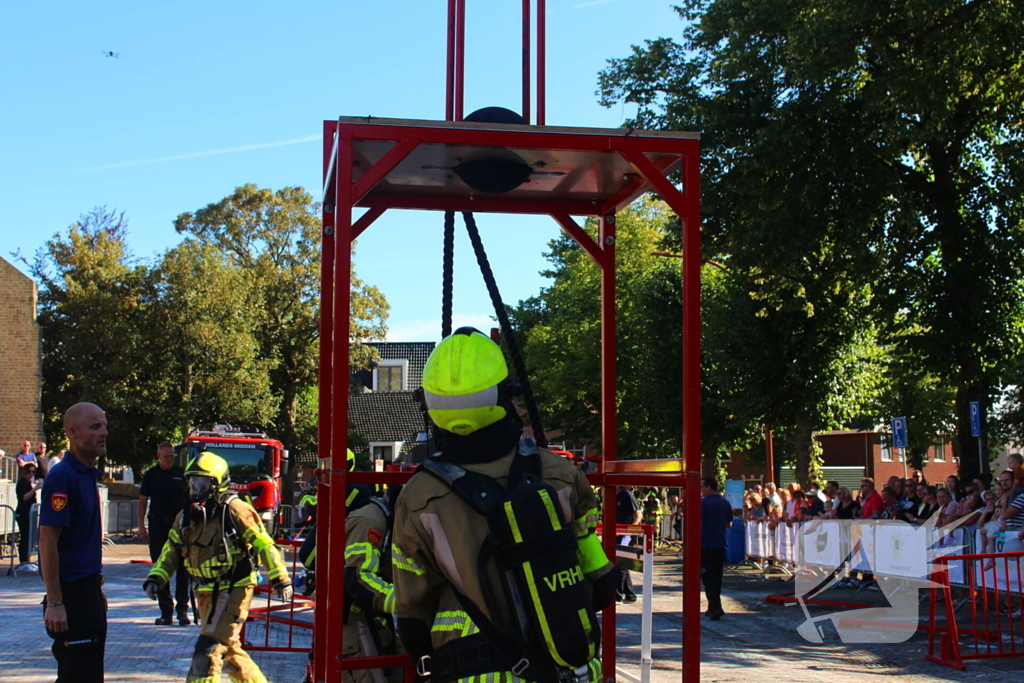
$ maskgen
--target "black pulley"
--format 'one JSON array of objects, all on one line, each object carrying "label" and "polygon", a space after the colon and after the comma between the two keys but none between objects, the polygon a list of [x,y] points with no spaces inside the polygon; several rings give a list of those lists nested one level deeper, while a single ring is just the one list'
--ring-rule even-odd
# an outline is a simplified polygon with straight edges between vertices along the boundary
[{"label": "black pulley", "polygon": [[[476,152],[452,169],[466,185],[475,190],[489,194],[502,194],[517,188],[529,179],[533,169],[514,153],[508,150],[495,148]],[[500,107],[487,107],[470,113],[464,120],[470,122],[509,124],[526,124],[525,120],[513,111]]]}]

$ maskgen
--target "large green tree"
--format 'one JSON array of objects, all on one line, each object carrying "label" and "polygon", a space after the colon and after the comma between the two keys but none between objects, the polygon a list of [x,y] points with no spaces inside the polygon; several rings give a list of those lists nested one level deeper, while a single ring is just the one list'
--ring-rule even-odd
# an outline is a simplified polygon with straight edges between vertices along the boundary
[{"label": "large green tree", "polygon": [[67,408],[80,401],[94,402],[105,410],[109,422],[108,461],[138,467],[151,461],[155,446],[171,426],[162,410],[167,398],[159,357],[152,353],[147,334],[156,293],[148,269],[132,258],[126,244],[127,222],[122,214],[98,208],[80,218],[65,234],[56,235],[37,253],[30,270],[39,284],[38,317],[42,339],[43,411],[48,443],[64,443],[61,417]]},{"label": "large green tree", "polygon": [[[799,271],[822,267],[839,276],[826,279],[853,292],[868,284],[880,326],[887,338],[914,333],[914,348],[925,369],[955,389],[956,452],[971,454],[967,404],[975,399],[987,404],[995,394],[995,379],[1021,324],[1021,286],[1022,108],[1024,104],[1024,23],[1020,4],[1009,0],[905,0],[880,4],[852,0],[752,3],[741,0],[689,0],[677,9],[686,23],[682,42],[658,39],[611,63],[600,79],[605,104],[626,101],[639,105],[635,126],[703,130],[708,247],[754,269],[762,295],[780,299],[808,283]],[[975,459],[961,457],[961,467],[969,474]]]},{"label": "large green tree", "polygon": [[[260,347],[259,357],[270,363],[271,388],[277,402],[275,421],[278,437],[291,449],[310,446],[297,442],[302,388],[316,385],[318,370],[319,307],[321,222],[318,206],[304,189],[295,186],[274,191],[248,184],[239,187],[229,196],[194,212],[180,214],[175,222],[176,230],[223,251],[244,272],[258,292],[253,304],[258,313],[255,334]],[[352,364],[364,365],[370,359],[370,350],[357,342],[384,338],[386,333],[387,301],[377,288],[360,282],[353,271],[351,278],[351,310]]]}]

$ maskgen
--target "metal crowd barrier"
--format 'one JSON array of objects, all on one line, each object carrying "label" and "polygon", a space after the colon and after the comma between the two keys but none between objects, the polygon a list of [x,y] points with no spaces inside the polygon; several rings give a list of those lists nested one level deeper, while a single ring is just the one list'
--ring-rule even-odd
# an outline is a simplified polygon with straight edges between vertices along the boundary
[{"label": "metal crowd barrier", "polygon": [[261,584],[257,587],[247,619],[242,629],[241,636],[247,650],[281,652],[309,652],[312,648],[313,610],[314,598],[299,594],[299,576],[303,570],[297,557],[304,541],[296,539],[276,542],[289,564],[292,584],[295,591],[290,602],[280,601],[268,584]]},{"label": "metal crowd barrier", "polygon": [[104,523],[105,541],[112,545],[114,536],[119,536],[122,541],[134,537],[137,533],[137,517],[139,500],[134,499],[107,501],[105,508]]},{"label": "metal crowd barrier", "polygon": [[295,523],[298,517],[296,510],[297,506],[281,504],[277,514],[277,519],[276,536],[281,537],[287,532],[292,532],[296,530]]},{"label": "metal crowd barrier", "polygon": [[1024,551],[1003,553],[968,553],[937,558],[936,563],[942,568],[957,562],[966,568],[965,583],[971,608],[960,617],[953,601],[953,587],[949,579],[952,569],[936,572],[934,581],[939,585],[930,591],[928,659],[964,671],[964,660],[992,659],[1024,656],[1024,566]]},{"label": "metal crowd barrier", "polygon": [[4,504],[0,506],[0,560],[6,559],[10,558],[9,574],[15,574],[15,563],[18,558],[17,535],[17,527],[15,513],[15,509],[9,505]]}]

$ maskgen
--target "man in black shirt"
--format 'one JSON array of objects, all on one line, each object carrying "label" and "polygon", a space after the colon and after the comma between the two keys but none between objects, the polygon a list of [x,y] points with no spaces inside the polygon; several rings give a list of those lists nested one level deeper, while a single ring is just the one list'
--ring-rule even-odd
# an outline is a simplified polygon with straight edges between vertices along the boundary
[{"label": "man in black shirt", "polygon": [[[631,487],[619,487],[616,498],[616,524],[639,524],[642,516],[642,512],[632,492]],[[617,601],[628,603],[636,602],[637,598],[632,583],[630,571],[624,568],[621,572],[621,578],[619,587],[617,591]],[[617,540],[617,545],[623,545],[624,537],[619,536]],[[628,544],[632,546],[632,538]]]},{"label": "man in black shirt", "polygon": [[[183,467],[174,463],[175,453],[172,444],[165,442],[158,446],[158,465],[151,468],[144,474],[140,490],[138,514],[139,537],[144,540],[148,538],[151,558],[154,562],[158,559],[177,515],[184,509],[186,502],[186,493]],[[187,571],[176,571],[176,583],[175,598],[179,625],[186,626],[191,623],[188,616],[189,584]],[[158,593],[158,602],[162,615],[154,622],[158,625],[170,625],[173,604],[170,593],[170,581]],[[149,508],[147,533],[146,517],[147,501]]]}]

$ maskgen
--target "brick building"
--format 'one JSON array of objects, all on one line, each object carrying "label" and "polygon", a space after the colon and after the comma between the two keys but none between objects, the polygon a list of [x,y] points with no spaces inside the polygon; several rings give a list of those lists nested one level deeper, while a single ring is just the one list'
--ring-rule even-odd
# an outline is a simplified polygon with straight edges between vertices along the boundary
[{"label": "brick building", "polygon": [[34,281],[0,256],[0,448],[11,457],[20,451],[22,442],[27,439],[31,440],[34,448],[44,438],[41,409],[41,371],[40,332],[36,317],[37,291]]},{"label": "brick building", "polygon": [[[889,447],[889,436],[883,433],[868,431],[838,430],[814,436],[822,446],[823,480],[838,480],[841,485],[857,488],[862,477],[872,477],[879,486],[883,484],[892,476],[904,477],[912,475],[915,470],[902,460],[898,451]],[[942,484],[948,476],[956,474],[958,464],[953,455],[951,443],[946,442],[932,445],[929,449],[922,474],[929,483]],[[756,467],[746,464],[742,456],[736,453],[726,464],[727,480],[745,480],[747,488],[764,482],[764,467]],[[781,485],[796,481],[792,466],[779,466],[779,455],[777,451],[774,480]]]}]

